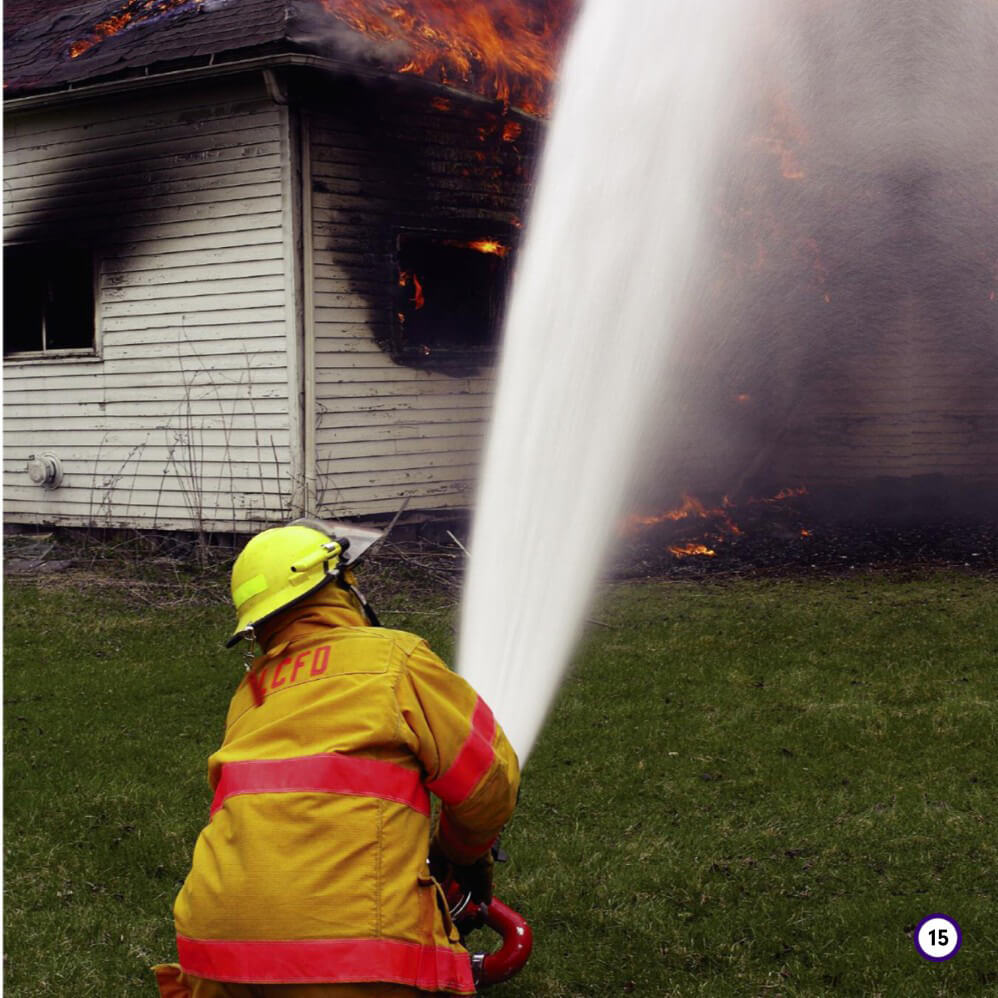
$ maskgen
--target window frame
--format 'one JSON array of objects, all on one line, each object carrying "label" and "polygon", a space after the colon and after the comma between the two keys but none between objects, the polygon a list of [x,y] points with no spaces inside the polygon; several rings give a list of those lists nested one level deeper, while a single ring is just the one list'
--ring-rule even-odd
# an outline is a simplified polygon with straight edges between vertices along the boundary
[{"label": "window frame", "polygon": [[[42,316],[42,350],[21,350],[3,354],[3,363],[44,363],[60,360],[102,361],[102,345],[98,317],[100,313],[100,283],[101,261],[94,247],[72,243],[40,240],[38,241],[4,243],[4,249],[71,250],[85,251],[89,255],[91,268],[92,334],[92,345],[88,347],[67,347],[45,348],[45,324],[46,318],[44,310]],[[9,293],[5,287],[4,294]]]},{"label": "window frame", "polygon": [[429,224],[397,224],[393,229],[390,258],[390,277],[393,288],[390,322],[391,335],[387,351],[398,363],[430,369],[439,366],[444,368],[471,364],[478,368],[492,366],[497,359],[502,332],[503,318],[498,319],[487,343],[475,343],[466,345],[456,342],[435,346],[428,355],[415,345],[406,344],[404,325],[399,320],[401,260],[403,240],[407,238],[421,238],[444,243],[449,240],[465,242],[494,241],[508,247],[505,296],[508,301],[518,246],[516,230],[499,222],[490,221],[484,224],[472,224],[457,222],[441,225]]}]

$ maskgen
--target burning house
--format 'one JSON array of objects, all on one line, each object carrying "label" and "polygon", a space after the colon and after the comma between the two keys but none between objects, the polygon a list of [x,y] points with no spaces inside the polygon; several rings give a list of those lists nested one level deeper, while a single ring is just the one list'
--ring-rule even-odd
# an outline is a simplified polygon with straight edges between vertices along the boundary
[{"label": "burning house", "polygon": [[5,5],[4,496],[7,522],[245,530],[298,511],[355,517],[396,510],[404,496],[424,511],[467,506],[490,400],[496,339],[558,45],[566,27],[568,4],[507,0],[484,13],[436,0],[50,0],[46,5],[13,0]]},{"label": "burning house", "polygon": [[[575,0],[138,0],[11,0],[6,5],[4,455],[5,518],[10,522],[250,529],[298,510],[342,517],[389,513],[407,496],[415,510],[467,507],[491,400],[497,335],[558,56]],[[840,14],[776,0],[794,57],[770,56],[745,70],[746,113],[726,147],[726,175],[718,179],[707,270],[670,356],[631,523],[714,525],[681,543],[703,557],[730,544],[746,507],[760,513],[803,500],[816,510],[790,532],[806,538],[813,520],[839,514],[936,516],[951,511],[993,518],[998,502],[998,244],[994,128],[998,87],[990,28],[922,33],[898,49],[894,22],[856,1]]]}]

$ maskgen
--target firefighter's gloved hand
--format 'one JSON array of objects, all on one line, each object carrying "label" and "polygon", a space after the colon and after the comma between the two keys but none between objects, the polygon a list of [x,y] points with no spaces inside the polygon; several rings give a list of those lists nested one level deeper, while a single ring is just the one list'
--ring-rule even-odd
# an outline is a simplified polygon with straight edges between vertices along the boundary
[{"label": "firefighter's gloved hand", "polygon": [[493,895],[493,878],[494,862],[492,852],[490,851],[473,863],[468,865],[452,865],[452,874],[459,887],[470,894],[472,901],[479,904],[491,902]]}]

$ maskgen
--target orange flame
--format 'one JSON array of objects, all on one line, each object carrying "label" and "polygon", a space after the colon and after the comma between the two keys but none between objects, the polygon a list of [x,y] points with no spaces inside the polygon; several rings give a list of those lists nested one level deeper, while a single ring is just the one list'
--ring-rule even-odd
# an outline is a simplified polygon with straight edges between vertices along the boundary
[{"label": "orange flame", "polygon": [[511,143],[521,136],[523,129],[522,123],[515,121],[507,121],[504,125],[502,133],[502,140]]},{"label": "orange flame", "polygon": [[[641,529],[670,521],[677,522],[689,519],[701,519],[710,521],[710,527],[703,535],[703,539],[714,545],[721,544],[733,537],[743,536],[744,531],[733,519],[730,511],[735,508],[735,504],[727,495],[722,498],[720,506],[710,508],[696,497],[684,492],[681,505],[658,514],[648,515],[634,513],[626,517],[621,528],[625,535],[632,535]],[[693,542],[669,546],[668,550],[676,557],[684,557],[693,555],[716,556],[716,550],[703,542]],[[806,486],[781,489],[776,495],[760,499],[748,498],[746,505],[765,503],[770,504],[809,494]],[[810,537],[810,531],[802,528],[801,537]]]},{"label": "orange flame", "polygon": [[95,25],[90,36],[76,41],[69,45],[68,53],[71,58],[76,59],[107,38],[114,36],[130,25],[142,22],[185,6],[199,8],[203,0],[126,0],[118,12]]},{"label": "orange flame", "polygon": [[413,273],[412,278],[413,287],[414,291],[412,301],[414,310],[420,310],[425,304],[425,298],[422,285],[417,276]]},{"label": "orange flame", "polygon": [[693,556],[703,556],[712,557],[716,556],[716,551],[701,544],[690,543],[682,546],[670,546],[668,549],[671,554],[678,558]]},{"label": "orange flame", "polygon": [[768,149],[780,161],[780,172],[784,179],[798,181],[806,178],[806,174],[797,159],[797,148],[808,140],[807,132],[801,124],[793,107],[785,97],[776,97],[773,102],[773,110],[769,135],[756,137],[754,141]]},{"label": "orange flame", "polygon": [[546,114],[555,77],[556,63],[575,0],[548,0],[542,5],[523,0],[493,0],[488,4],[471,4],[456,0],[321,0],[328,13],[358,32],[381,42],[402,45],[407,53],[394,64],[395,72],[417,74],[445,85],[471,90],[535,114]]},{"label": "orange flame", "polygon": [[468,247],[482,253],[494,255],[501,257],[506,257],[510,251],[508,247],[494,240],[480,240],[469,243]]},{"label": "orange flame", "polygon": [[[406,271],[400,271],[398,281],[399,287],[406,288],[411,283],[413,290],[413,295],[410,301],[414,310],[418,310],[425,306],[425,297],[422,284],[416,274]],[[401,312],[399,314],[400,319],[404,322]]]},{"label": "orange flame", "polygon": [[485,239],[466,241],[454,239],[443,240],[443,245],[464,249],[470,249],[481,253],[504,258],[511,252],[511,248],[495,239]]},{"label": "orange flame", "polygon": [[668,521],[678,521],[692,517],[719,520],[718,528],[721,532],[721,540],[725,534],[738,537],[743,531],[731,518],[727,510],[733,505],[727,495],[723,498],[721,507],[708,509],[697,497],[684,493],[681,506],[655,515],[647,516],[632,514],[626,518],[623,527],[625,533],[632,533],[638,528],[651,526]]},{"label": "orange flame", "polygon": [[750,500],[750,502],[771,502],[782,501],[791,498],[803,496],[809,494],[806,485],[794,488],[784,488],[774,496],[756,500]]}]

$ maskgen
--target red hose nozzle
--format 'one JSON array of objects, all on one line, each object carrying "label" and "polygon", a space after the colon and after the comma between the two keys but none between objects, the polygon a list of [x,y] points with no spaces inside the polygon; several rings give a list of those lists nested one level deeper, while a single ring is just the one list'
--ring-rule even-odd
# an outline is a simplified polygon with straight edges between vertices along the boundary
[{"label": "red hose nozzle", "polygon": [[522,916],[495,897],[490,902],[480,904],[471,900],[470,895],[462,894],[451,881],[445,888],[453,919],[462,936],[481,926],[487,926],[501,936],[502,944],[497,951],[474,953],[471,958],[473,975],[476,986],[484,988],[507,980],[522,969],[530,955],[533,943],[533,935],[530,926]]},{"label": "red hose nozzle", "polygon": [[482,988],[505,981],[522,969],[530,955],[533,943],[532,931],[525,918],[496,898],[481,907],[484,924],[501,935],[503,942],[499,950],[491,953],[479,953],[472,956],[472,967],[476,984]]}]

